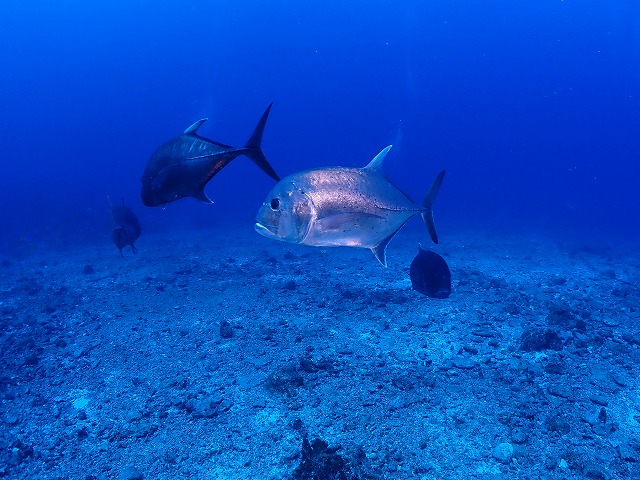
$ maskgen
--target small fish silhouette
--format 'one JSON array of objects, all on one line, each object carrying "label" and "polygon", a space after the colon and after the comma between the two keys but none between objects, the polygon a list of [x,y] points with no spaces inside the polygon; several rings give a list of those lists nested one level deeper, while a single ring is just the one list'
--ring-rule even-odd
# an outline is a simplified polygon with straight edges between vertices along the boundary
[{"label": "small fish silhouette", "polygon": [[127,246],[131,246],[133,253],[137,253],[137,249],[134,244],[141,234],[141,227],[138,219],[131,209],[126,206],[123,199],[121,205],[112,205],[111,213],[114,226],[112,233],[112,241],[119,250],[122,257],[123,256],[122,249]]},{"label": "small fish silhouette", "polygon": [[417,291],[429,297],[442,299],[449,297],[451,290],[451,276],[449,268],[443,257],[432,251],[423,249],[419,245],[419,252],[410,265],[410,276],[413,288]]}]

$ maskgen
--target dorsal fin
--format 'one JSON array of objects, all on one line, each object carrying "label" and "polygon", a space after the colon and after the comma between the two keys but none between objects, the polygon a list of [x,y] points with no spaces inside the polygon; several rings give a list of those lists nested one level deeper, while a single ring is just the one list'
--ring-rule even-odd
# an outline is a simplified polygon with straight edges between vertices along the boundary
[{"label": "dorsal fin", "polygon": [[380,170],[381,172],[382,168],[383,162],[387,154],[392,147],[392,145],[390,145],[385,148],[377,155],[370,162],[365,168],[376,171]]},{"label": "dorsal fin", "polygon": [[204,118],[195,122],[184,131],[185,136],[186,135],[194,135],[196,134],[198,129],[202,124],[208,120],[208,118]]}]

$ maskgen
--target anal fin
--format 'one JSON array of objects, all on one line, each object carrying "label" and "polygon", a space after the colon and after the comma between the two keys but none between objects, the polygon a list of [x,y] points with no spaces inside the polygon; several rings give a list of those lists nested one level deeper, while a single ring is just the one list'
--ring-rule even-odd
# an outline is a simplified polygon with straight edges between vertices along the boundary
[{"label": "anal fin", "polygon": [[213,201],[209,199],[204,190],[204,186],[203,186],[193,194],[192,197],[203,202],[208,204],[212,204],[214,202]]},{"label": "anal fin", "polygon": [[399,226],[396,230],[374,247],[371,248],[371,250],[374,255],[383,266],[387,266],[386,260],[386,256],[385,251],[386,247],[391,240],[408,221],[408,218],[403,224]]},{"label": "anal fin", "polygon": [[385,249],[390,240],[391,240],[392,236],[388,237],[376,246],[370,249],[378,261],[385,267],[387,266],[386,259]]}]

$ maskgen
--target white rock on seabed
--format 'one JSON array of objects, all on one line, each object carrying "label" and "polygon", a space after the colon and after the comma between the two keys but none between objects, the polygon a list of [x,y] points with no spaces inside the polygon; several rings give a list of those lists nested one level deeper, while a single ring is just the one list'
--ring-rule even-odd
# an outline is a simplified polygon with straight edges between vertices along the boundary
[{"label": "white rock on seabed", "polygon": [[513,446],[509,443],[504,442],[497,445],[493,450],[492,455],[494,459],[501,463],[506,464],[510,463],[513,457],[514,451]]}]

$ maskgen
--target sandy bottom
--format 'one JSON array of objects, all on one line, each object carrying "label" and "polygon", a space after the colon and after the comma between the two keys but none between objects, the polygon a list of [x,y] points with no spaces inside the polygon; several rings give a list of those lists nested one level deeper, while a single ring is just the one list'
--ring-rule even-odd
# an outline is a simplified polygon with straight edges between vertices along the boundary
[{"label": "sandy bottom", "polygon": [[0,313],[0,477],[19,479],[350,479],[640,479],[640,314],[640,258],[629,252],[537,238],[493,236],[475,232],[450,236],[435,250],[447,259],[453,275],[453,293],[447,300],[430,299],[412,290],[408,272],[419,241],[426,245],[426,236],[402,231],[387,248],[388,268],[381,267],[368,250],[323,249],[290,245],[262,238],[250,229],[188,233],[180,236],[143,236],[138,243],[139,253],[121,258],[112,244],[104,243],[63,251],[0,256]]}]

